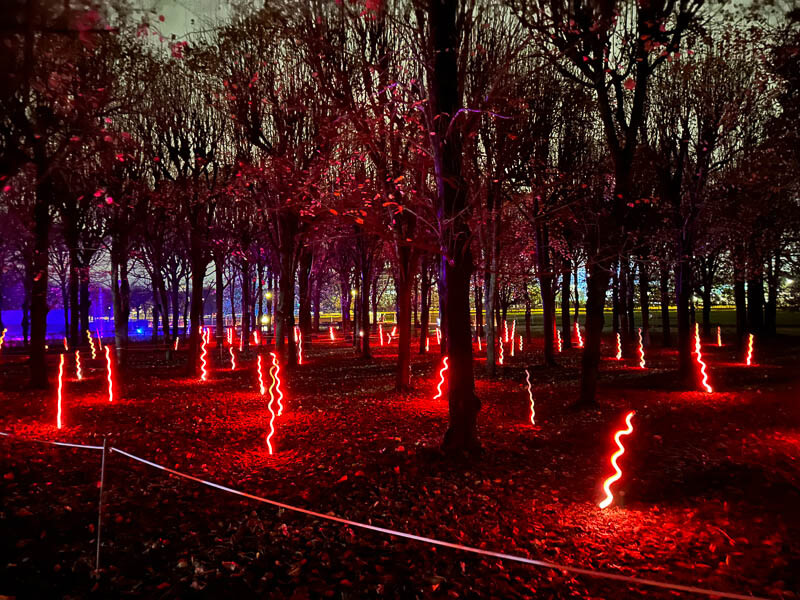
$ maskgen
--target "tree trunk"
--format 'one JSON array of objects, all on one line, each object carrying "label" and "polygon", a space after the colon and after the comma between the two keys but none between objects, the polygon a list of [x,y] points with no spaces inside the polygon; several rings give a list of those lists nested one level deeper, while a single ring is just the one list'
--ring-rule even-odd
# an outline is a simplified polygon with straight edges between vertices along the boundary
[{"label": "tree trunk", "polygon": [[429,334],[430,316],[430,300],[431,296],[430,291],[431,287],[430,266],[429,259],[426,257],[422,260],[420,292],[421,298],[421,319],[419,341],[419,353],[426,353],[427,338]]},{"label": "tree trunk", "polygon": [[220,250],[214,251],[215,281],[216,335],[215,335],[219,358],[223,360],[225,351],[224,346],[225,335],[224,326],[224,285],[223,280],[224,258]]},{"label": "tree trunk", "polygon": [[643,259],[639,267],[639,295],[641,312],[642,334],[645,345],[650,345],[649,324],[649,285],[650,287],[649,273]]},{"label": "tree trunk", "polygon": [[410,246],[404,242],[397,246],[398,261],[396,285],[398,308],[398,358],[396,384],[396,389],[400,391],[410,388],[411,358],[411,340],[412,336],[411,325],[411,299],[412,287],[416,286],[417,255]]},{"label": "tree trunk", "polygon": [[297,272],[298,282],[298,325],[300,330],[304,336],[304,342],[310,341],[312,325],[311,308],[311,274],[313,262],[313,254],[307,245],[301,250],[299,259]]},{"label": "tree trunk", "polygon": [[611,267],[611,260],[587,262],[587,289],[584,349],[582,355],[582,371],[580,391],[580,396],[578,402],[579,406],[590,406],[596,404],[596,391],[601,353],[601,343],[604,320],[604,312],[605,298],[609,283]]},{"label": "tree trunk", "polygon": [[249,351],[252,330],[251,325],[251,272],[249,259],[243,258],[240,264],[241,288],[242,334],[243,347],[245,351]]},{"label": "tree trunk", "polygon": [[666,261],[660,262],[660,298],[662,326],[662,343],[665,348],[671,346],[670,316],[669,309],[670,300],[669,289],[669,267]]},{"label": "tree trunk", "polygon": [[29,364],[30,388],[47,388],[49,384],[46,362],[46,336],[48,307],[47,298],[49,277],[48,272],[49,237],[51,222],[50,210],[52,191],[49,177],[39,182],[36,192],[33,213],[34,222],[33,227],[34,240],[30,287],[31,293],[30,310],[31,332],[30,360]]},{"label": "tree trunk", "polygon": [[484,332],[483,327],[483,315],[482,292],[481,288],[479,284],[477,274],[475,275],[474,294],[474,298],[476,315],[474,336],[476,340],[480,337],[482,337]]},{"label": "tree trunk", "polygon": [[194,376],[197,371],[197,366],[200,344],[200,329],[202,325],[203,307],[203,285],[205,277],[207,262],[200,238],[194,227],[190,231],[190,254],[191,276],[189,345],[188,350],[187,375]]},{"label": "tree trunk", "polygon": [[128,331],[130,311],[130,289],[128,277],[128,241],[127,228],[123,226],[112,239],[111,257],[112,275],[112,297],[114,313],[114,329],[116,361],[122,371],[127,367],[128,338]]},{"label": "tree trunk", "polygon": [[571,282],[571,266],[569,261],[565,261],[562,272],[561,301],[561,318],[562,338],[566,348],[571,348],[570,333],[571,335],[570,308]]},{"label": "tree trunk", "polygon": [[443,441],[445,451],[456,453],[475,450],[479,447],[477,435],[477,415],[481,405],[474,388],[469,295],[472,264],[468,221],[470,216],[465,186],[461,173],[462,149],[459,128],[447,126],[460,108],[457,56],[460,37],[457,24],[458,0],[442,0],[427,4],[428,20],[434,55],[429,98],[432,111],[436,116],[436,135],[432,138],[434,170],[436,182],[436,209],[438,224],[442,237],[441,289],[445,295],[443,330],[449,358],[448,394],[449,414],[449,426]]},{"label": "tree trunk", "polygon": [[279,221],[280,243],[279,251],[280,255],[279,299],[276,318],[276,350],[282,350],[285,342],[288,351],[287,366],[293,369],[297,364],[297,348],[293,333],[295,324],[294,315],[295,291],[295,262],[296,238],[299,225],[296,216],[289,214],[283,214],[278,217]]},{"label": "tree trunk", "polygon": [[[536,237],[538,272],[541,291],[543,311],[544,349],[544,364],[548,366],[555,366],[554,348],[555,326],[555,306],[553,290],[553,275],[549,252],[549,235],[548,226],[537,218]],[[535,211],[538,212],[538,205]]]}]

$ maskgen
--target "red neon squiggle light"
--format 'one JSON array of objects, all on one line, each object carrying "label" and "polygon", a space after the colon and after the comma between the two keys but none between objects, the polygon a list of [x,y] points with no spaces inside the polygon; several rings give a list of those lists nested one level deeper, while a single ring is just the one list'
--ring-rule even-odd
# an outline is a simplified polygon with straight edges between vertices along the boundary
[{"label": "red neon squiggle light", "polygon": [[504,330],[503,341],[508,342],[508,322],[506,321],[504,321]]},{"label": "red neon squiggle light", "polygon": [[229,346],[229,352],[231,360],[231,371],[235,370],[237,365],[236,366],[235,352],[233,346]]},{"label": "red neon squiggle light", "polygon": [[702,358],[701,349],[701,343],[699,331],[699,323],[695,323],[695,336],[694,334],[696,360],[700,367],[702,379],[701,384],[709,394],[714,391],[708,382],[708,376],[706,370],[706,365]]},{"label": "red neon squiggle light", "polygon": [[717,328],[717,343],[718,347],[722,347],[721,328],[719,325]]},{"label": "red neon squiggle light", "polygon": [[335,341],[334,331],[332,326],[329,326],[329,330],[330,338],[331,341]]},{"label": "red neon squiggle light", "polygon": [[277,415],[281,416],[283,412],[283,407],[282,400],[284,396],[281,387],[281,380],[279,376],[280,372],[280,367],[275,353],[270,353],[272,360],[274,371],[273,377],[275,384],[275,388],[278,394],[277,401],[279,409]]},{"label": "red neon squiggle light", "polygon": [[749,334],[747,354],[746,357],[746,365],[750,367],[752,363],[754,344],[754,334]]},{"label": "red neon squiggle light", "polygon": [[532,390],[529,372],[527,369],[525,370],[526,376],[527,391],[529,396],[531,414],[530,415],[530,419],[531,425],[535,425],[535,414],[534,399],[532,394]]},{"label": "red neon squiggle light", "polygon": [[621,336],[619,332],[617,332],[616,335],[617,350],[616,353],[616,360],[621,360],[622,358],[622,349]]},{"label": "red neon squiggle light", "polygon": [[253,331],[254,342],[256,346],[260,345],[260,341],[258,331],[256,330]]},{"label": "red neon squiggle light", "polygon": [[599,505],[600,509],[605,509],[612,503],[614,498],[609,486],[621,478],[622,472],[617,463],[617,459],[623,455],[626,450],[619,440],[622,435],[630,435],[633,431],[631,420],[636,411],[630,411],[625,418],[627,428],[616,432],[614,439],[619,449],[612,455],[610,462],[615,470],[614,474],[606,479],[603,485],[606,497]]},{"label": "red neon squiggle light", "polygon": [[87,337],[90,344],[91,351],[93,360],[96,359],[96,350],[94,341],[89,330],[86,330]]},{"label": "red neon squiggle light", "polygon": [[[273,364],[270,368],[271,384],[269,390],[270,399],[268,405],[268,409],[270,412],[270,419],[269,424],[270,430],[266,438],[269,454],[272,455],[273,451],[271,440],[275,432],[274,422],[276,415],[273,409],[274,396],[273,389],[275,386],[275,375],[274,377],[275,365],[273,361]],[[261,363],[259,355],[259,377],[261,377],[261,372],[260,367]],[[261,393],[263,396],[264,392],[263,383],[261,383]]]},{"label": "red neon squiggle light", "polygon": [[113,387],[112,368],[112,363],[110,351],[110,347],[106,345],[105,350],[106,361],[107,365],[107,373],[108,391],[109,403],[112,403],[114,399]]},{"label": "red neon squiggle light", "polygon": [[298,351],[297,356],[299,365],[303,365],[303,343],[302,332],[298,328],[297,333],[297,349]]},{"label": "red neon squiggle light", "polygon": [[80,356],[80,351],[76,350],[75,354],[76,358],[76,376],[79,381],[83,379],[82,372]]},{"label": "red neon squiggle light", "polygon": [[499,340],[499,365],[503,365],[504,363],[504,354],[503,341],[502,336]]},{"label": "red neon squiggle light", "polygon": [[384,336],[382,327],[382,323],[380,323],[379,326],[379,331],[380,345],[383,346],[384,346]]},{"label": "red neon squiggle light", "polygon": [[66,337],[63,338],[63,343],[65,351],[69,351],[69,347],[68,342]]},{"label": "red neon squiggle light", "polygon": [[519,339],[519,351],[522,352],[523,350],[523,338],[520,334]]},{"label": "red neon squiggle light", "polygon": [[643,342],[642,333],[642,329],[638,328],[639,349],[640,361],[639,365],[642,369],[646,368],[646,364],[645,357]]},{"label": "red neon squiggle light", "polygon": [[391,338],[395,338],[396,336],[396,331],[397,327],[395,326],[394,326],[391,331],[390,336]]},{"label": "red neon squiggle light", "polygon": [[509,341],[513,343],[516,338],[516,320],[512,320],[512,328],[510,337]]},{"label": "red neon squiggle light", "polygon": [[443,356],[443,365],[439,372],[440,380],[437,386],[437,394],[432,398],[435,400],[441,397],[443,393],[442,390],[442,386],[445,381],[445,377],[444,373],[449,369],[448,360],[449,360],[447,356]]},{"label": "red neon squiggle light", "polygon": [[259,354],[257,357],[257,371],[259,386],[260,393],[262,396],[265,395],[266,391],[263,378],[262,361],[262,356]]},{"label": "red neon squiggle light", "polygon": [[579,324],[576,320],[575,325],[575,331],[578,343],[578,348],[583,348],[584,346],[584,342],[581,333]]},{"label": "red neon squiggle light", "polygon": [[200,358],[201,364],[201,381],[205,382],[208,378],[207,365],[207,350],[206,346],[207,342],[207,338],[201,326],[200,332],[201,338],[201,354]]},{"label": "red neon squiggle light", "polygon": [[425,349],[427,353],[429,350],[430,341],[430,337],[428,336],[426,336],[426,340]]},{"label": "red neon squiggle light", "polygon": [[2,349],[7,331],[7,328],[4,328],[0,334],[0,349]]},{"label": "red neon squiggle light", "polygon": [[478,348],[480,352],[482,349],[482,343],[480,335],[478,337]]},{"label": "red neon squiggle light", "polygon": [[515,356],[515,348],[516,344],[515,343],[515,339],[512,334],[512,336],[510,339],[510,356],[513,357]]},{"label": "red neon squiggle light", "polygon": [[243,352],[243,345],[245,336],[244,335],[244,331],[243,333],[239,339],[239,351],[242,352]]},{"label": "red neon squiggle light", "polygon": [[562,351],[562,340],[560,332],[560,330],[556,329],[557,339],[557,350],[560,354]]},{"label": "red neon squiggle light", "polygon": [[96,334],[99,347],[100,350],[103,350],[104,348],[101,337],[100,336],[99,332],[96,328]]},{"label": "red neon squiggle light", "polygon": [[227,343],[232,346],[233,340],[232,332],[233,334],[232,328],[228,328],[226,334],[227,339]]},{"label": "red neon squiggle light", "polygon": [[180,340],[179,336],[176,336],[175,341],[174,347],[174,351],[177,351],[179,346],[179,342]]},{"label": "red neon squiggle light", "polygon": [[57,406],[57,428],[62,430],[62,388],[63,384],[64,362],[64,354],[60,355],[59,371],[58,375]]}]

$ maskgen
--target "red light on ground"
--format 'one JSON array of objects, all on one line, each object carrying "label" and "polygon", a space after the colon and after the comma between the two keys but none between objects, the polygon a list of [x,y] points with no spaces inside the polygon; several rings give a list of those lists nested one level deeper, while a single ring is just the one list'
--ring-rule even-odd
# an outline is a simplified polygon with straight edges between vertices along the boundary
[{"label": "red light on ground", "polygon": [[498,361],[499,365],[503,365],[504,363],[504,354],[503,341],[502,337],[498,340],[499,342],[499,354]]},{"label": "red light on ground", "polygon": [[266,390],[263,379],[262,360],[262,356],[259,354],[257,357],[257,373],[259,385],[260,393],[262,396],[265,395]]},{"label": "red light on ground", "polygon": [[207,336],[202,327],[200,328],[201,344],[201,354],[200,358],[201,364],[201,381],[205,382],[208,378],[207,363]]},{"label": "red light on ground", "polygon": [[576,320],[575,325],[575,331],[579,349],[580,348],[584,348],[584,344],[580,329],[580,325]]},{"label": "red light on ground", "polygon": [[748,341],[748,346],[746,358],[746,365],[751,367],[752,363],[754,346],[754,334],[750,333]]},{"label": "red light on ground", "polygon": [[627,427],[626,429],[617,431],[614,437],[618,449],[612,456],[610,462],[615,470],[614,474],[606,479],[603,485],[606,497],[599,505],[600,509],[605,509],[612,503],[614,498],[609,486],[621,478],[622,472],[617,463],[617,459],[623,455],[625,450],[620,441],[621,435],[628,435],[632,433],[633,429],[631,420],[636,411],[631,411],[626,415],[625,420]]},{"label": "red light on ground", "polygon": [[96,349],[94,341],[89,330],[87,328],[86,332],[87,336],[89,342],[92,355],[92,359],[96,359]]},{"label": "red light on ground", "polygon": [[303,342],[302,333],[298,327],[297,332],[297,354],[298,364],[301,365],[303,364]]},{"label": "red light on ground", "polygon": [[229,346],[229,352],[231,360],[231,369],[232,371],[236,369],[236,365],[235,352],[233,346]]},{"label": "red light on ground", "polygon": [[282,416],[283,408],[282,400],[283,398],[283,393],[281,389],[281,380],[279,376],[280,372],[280,367],[275,353],[270,353],[272,360],[272,364],[274,368],[274,373],[271,369],[273,383],[278,394],[277,400],[278,406],[278,416]]},{"label": "red light on ground", "polygon": [[557,350],[560,354],[562,351],[562,340],[560,332],[560,330],[556,329],[557,339],[556,338],[557,344]]},{"label": "red light on ground", "polygon": [[616,360],[621,360],[622,358],[622,351],[621,336],[619,332],[617,332],[616,335],[616,341],[617,347],[616,356]]},{"label": "red light on ground", "polygon": [[79,381],[83,379],[82,372],[80,355],[80,351],[76,350],[75,354],[76,360],[75,359],[76,367],[76,376]]}]

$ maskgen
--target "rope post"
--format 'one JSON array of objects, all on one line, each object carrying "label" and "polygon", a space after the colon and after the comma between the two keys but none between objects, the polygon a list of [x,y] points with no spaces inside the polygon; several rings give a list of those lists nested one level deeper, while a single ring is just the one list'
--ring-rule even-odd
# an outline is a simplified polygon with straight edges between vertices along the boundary
[{"label": "rope post", "polygon": [[100,552],[101,542],[101,527],[103,499],[103,495],[105,472],[106,448],[106,439],[104,436],[102,451],[100,482],[100,487],[98,507],[97,532],[96,555],[95,575],[99,577]]}]

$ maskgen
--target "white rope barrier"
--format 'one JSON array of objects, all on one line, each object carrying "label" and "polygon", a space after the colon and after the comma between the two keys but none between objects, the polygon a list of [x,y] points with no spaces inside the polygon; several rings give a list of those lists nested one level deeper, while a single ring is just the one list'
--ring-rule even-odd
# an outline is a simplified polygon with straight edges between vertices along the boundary
[{"label": "white rope barrier", "polygon": [[450,548],[474,554],[511,561],[543,568],[569,572],[581,575],[676,591],[737,600],[768,600],[758,596],[719,591],[700,587],[669,583],[640,577],[628,576],[602,571],[571,566],[483,549],[363,523],[298,507],[245,492],[189,475],[139,457],[112,446],[110,452],[116,452],[133,460],[182,478],[186,479],[239,496],[294,512],[333,522],[442,547]]},{"label": "white rope barrier", "polygon": [[7,432],[0,432],[0,436],[2,436],[23,441],[34,443],[39,443],[67,447],[88,449],[95,450],[103,450],[104,446],[92,445],[87,445],[38,439],[21,436]]}]

